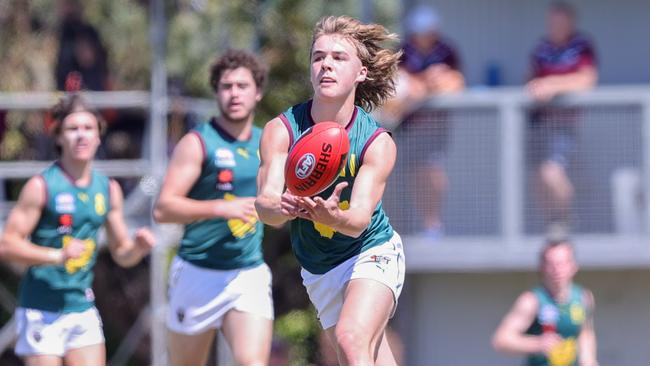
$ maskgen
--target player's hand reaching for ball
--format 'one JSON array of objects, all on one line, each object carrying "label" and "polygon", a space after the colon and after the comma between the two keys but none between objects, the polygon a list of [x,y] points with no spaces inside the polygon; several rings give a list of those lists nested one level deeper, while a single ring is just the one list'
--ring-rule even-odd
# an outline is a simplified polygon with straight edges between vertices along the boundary
[{"label": "player's hand reaching for ball", "polygon": [[336,185],[330,197],[326,200],[320,197],[300,197],[298,202],[300,210],[298,212],[299,217],[313,221],[335,228],[341,223],[341,210],[339,206],[340,198],[343,189],[348,186],[348,182],[341,182]]},{"label": "player's hand reaching for ball", "polygon": [[281,196],[281,202],[280,200],[281,209],[281,213],[286,216],[291,220],[295,219],[299,214],[300,209],[299,202],[300,197],[294,195],[287,189]]}]

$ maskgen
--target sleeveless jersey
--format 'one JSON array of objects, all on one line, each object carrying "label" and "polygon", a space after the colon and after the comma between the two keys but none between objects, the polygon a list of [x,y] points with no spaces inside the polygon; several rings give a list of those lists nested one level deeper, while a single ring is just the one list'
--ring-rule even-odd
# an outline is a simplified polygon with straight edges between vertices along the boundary
[{"label": "sleeveless jersey", "polygon": [[579,285],[572,285],[569,302],[559,305],[543,287],[534,288],[533,292],[538,300],[539,306],[537,316],[525,334],[540,335],[545,332],[555,332],[565,340],[547,356],[539,354],[529,355],[526,365],[533,366],[578,366],[578,337],[586,318],[588,309],[584,301],[584,291]]},{"label": "sleeveless jersey", "polygon": [[21,282],[19,301],[21,307],[62,313],[81,312],[94,306],[94,296],[91,288],[93,279],[92,269],[96,261],[97,249],[97,232],[104,223],[110,209],[109,178],[93,170],[90,184],[86,187],[76,186],[59,164],[55,163],[41,173],[46,186],[46,202],[39,221],[31,236],[31,241],[37,245],[53,248],[63,248],[74,238],[85,242],[85,250],[79,258],[69,260],[63,265],[45,265],[31,266]]},{"label": "sleeveless jersey", "polygon": [[[380,201],[374,211],[369,225],[357,239],[337,232],[331,228],[322,224],[299,218],[294,219],[291,223],[291,238],[293,250],[302,267],[313,274],[324,274],[346,260],[366,250],[386,242],[393,236],[393,230],[383,209]],[[346,127],[350,143],[350,149],[345,167],[334,183],[327,189],[318,195],[326,199],[330,196],[337,183],[348,182],[348,186],[342,191],[339,206],[344,210],[348,208],[352,190],[356,175],[363,162],[364,153],[377,136],[386,130],[380,127],[375,120],[360,107],[356,106],[351,119]],[[314,124],[311,115],[311,101],[293,106],[279,116],[289,131],[291,146],[298,139],[300,135]]]},{"label": "sleeveless jersey", "polygon": [[[188,194],[189,198],[197,200],[209,200],[220,199],[229,200],[239,197],[255,197],[257,193],[256,178],[260,162],[258,149],[261,133],[260,128],[254,127],[249,140],[239,141],[223,130],[213,118],[210,122],[199,125],[191,132],[198,136],[202,144],[204,157],[200,175]],[[264,263],[261,245],[263,234],[263,224],[257,220],[253,225],[238,219],[225,219],[219,218],[193,222],[186,225],[178,254],[184,260],[201,267],[210,269],[227,270],[251,267]]]}]

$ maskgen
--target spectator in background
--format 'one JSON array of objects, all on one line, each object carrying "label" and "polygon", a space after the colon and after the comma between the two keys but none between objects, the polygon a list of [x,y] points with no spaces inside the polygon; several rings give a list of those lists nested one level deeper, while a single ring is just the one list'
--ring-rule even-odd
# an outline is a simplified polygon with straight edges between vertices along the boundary
[{"label": "spectator in background", "polygon": [[[531,120],[530,141],[532,162],[536,165],[539,197],[544,213],[547,225],[547,236],[561,237],[568,235],[570,208],[573,198],[574,188],[566,172],[575,149],[577,126],[581,113],[580,108],[562,108],[543,105],[532,110]],[[592,89],[596,83],[598,76],[595,53],[591,41],[575,29],[576,14],[573,8],[565,3],[560,2],[551,4],[547,16],[547,36],[542,39],[534,50],[532,56],[532,78],[526,85],[526,90],[540,104],[546,103],[556,96],[564,93]]]},{"label": "spectator in background", "polygon": [[593,321],[593,315],[595,304],[591,291],[573,283],[573,279],[578,270],[571,244],[566,241],[549,242],[543,249],[540,256],[540,269],[543,285],[521,294],[510,311],[504,318],[494,334],[493,345],[497,351],[524,354],[528,355],[526,366],[558,365],[574,366],[597,366],[596,349],[596,339]]},{"label": "spectator in background", "polygon": [[78,0],[60,0],[59,13],[61,21],[60,45],[56,69],[57,90],[74,91],[82,89],[97,91],[110,90],[107,57],[107,52],[101,41],[99,34],[95,28],[83,20],[81,6]]},{"label": "spectator in background", "polygon": [[381,114],[382,123],[395,125],[396,121],[402,121],[404,133],[410,143],[411,158],[418,166],[413,180],[418,197],[416,201],[417,212],[422,215],[422,233],[426,238],[437,239],[442,233],[441,209],[443,196],[448,184],[443,165],[449,138],[449,116],[447,111],[428,108],[420,108],[421,103],[432,96],[461,91],[464,87],[464,78],[460,70],[460,61],[456,50],[440,33],[440,18],[434,9],[426,5],[418,5],[407,14],[404,25],[407,41],[402,45],[403,51],[395,97],[387,103]]}]

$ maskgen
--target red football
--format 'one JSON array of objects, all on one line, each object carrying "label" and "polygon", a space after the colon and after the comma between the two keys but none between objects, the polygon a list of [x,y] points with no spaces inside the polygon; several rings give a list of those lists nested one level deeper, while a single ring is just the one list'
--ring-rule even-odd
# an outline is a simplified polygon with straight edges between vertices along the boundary
[{"label": "red football", "polygon": [[327,189],[337,178],[345,164],[349,150],[349,142],[347,133],[344,127],[334,122],[319,122],[304,132],[290,149],[285,167],[285,178],[286,186],[292,194],[299,196],[313,196]]}]

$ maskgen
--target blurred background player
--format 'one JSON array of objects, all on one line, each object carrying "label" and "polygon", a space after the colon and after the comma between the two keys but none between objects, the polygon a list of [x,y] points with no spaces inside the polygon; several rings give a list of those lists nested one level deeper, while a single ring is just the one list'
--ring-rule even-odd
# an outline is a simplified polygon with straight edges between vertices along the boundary
[{"label": "blurred background player", "polygon": [[[293,250],[302,267],[301,274],[310,299],[316,308],[321,325],[336,348],[340,365],[396,365],[384,331],[386,325],[396,308],[404,278],[404,257],[401,239],[391,226],[381,204],[385,186],[396,160],[396,147],[389,134],[366,112],[381,104],[394,90],[393,78],[396,74],[400,53],[382,47],[380,43],[397,38],[380,25],[362,23],[355,19],[342,16],[322,18],[314,28],[310,59],[310,78],[314,92],[312,100],[293,106],[266,125],[260,146],[262,164],[259,175],[259,193],[256,204],[261,220],[277,226],[291,219],[291,238]],[[297,197],[286,191],[283,170],[291,144],[306,130],[320,121],[334,121],[347,128],[351,150],[344,170],[331,187],[314,197]]]},{"label": "blurred background player", "polygon": [[[536,171],[538,201],[542,207],[546,222],[549,237],[567,237],[569,228],[570,210],[574,194],[574,188],[567,173],[568,168],[576,148],[576,139],[578,124],[581,114],[581,108],[548,107],[543,105],[531,111],[531,126],[529,131],[531,154]],[[531,60],[532,78],[526,85],[526,89],[535,100],[542,104],[563,93],[586,90],[594,88],[598,77],[595,52],[591,41],[575,30],[576,16],[574,8],[562,1],[550,5],[547,15],[547,34],[534,49]]]},{"label": "blurred background player", "polygon": [[169,280],[169,308],[167,324],[170,331],[169,350],[172,365],[201,365],[205,363],[217,329],[221,329],[233,352],[236,365],[266,365],[269,361],[271,344],[273,311],[270,270],[263,260],[262,247],[263,225],[257,218],[254,202],[257,191],[256,178],[260,161],[258,151],[261,130],[253,125],[255,107],[262,97],[262,92],[267,76],[267,70],[254,55],[246,51],[229,50],[212,65],[210,81],[221,114],[200,125],[183,137],[174,150],[154,213],[157,221],[185,224],[185,229],[178,253],[172,264]]},{"label": "blurred background player", "polygon": [[94,304],[94,295],[92,290],[93,270],[97,255],[97,232],[105,223],[109,249],[115,261],[125,267],[134,265],[151,250],[155,239],[147,228],[137,230],[133,240],[129,238],[122,211],[123,197],[119,184],[91,168],[100,140],[100,135],[103,128],[97,113],[75,94],[63,98],[53,109],[54,131],[59,160],[27,182],[8,218],[0,243],[0,253],[4,259],[29,266],[20,286],[19,305],[15,312],[18,336],[15,350],[29,366],[70,365],[105,365],[105,348],[101,321]]},{"label": "blurred background player", "polygon": [[444,194],[447,188],[448,182],[443,166],[449,139],[450,123],[448,111],[421,106],[423,102],[430,97],[447,93],[459,92],[464,89],[464,78],[460,70],[460,61],[456,49],[440,32],[440,17],[432,7],[424,4],[415,7],[407,15],[404,21],[406,40],[402,47],[403,52],[399,69],[396,96],[388,100],[382,109],[379,117],[384,125],[401,124],[402,132],[415,144],[410,147],[418,152],[416,160],[417,166],[413,180],[418,197],[414,202],[422,219],[422,234],[429,239],[437,239],[442,233],[441,208]]},{"label": "blurred background player", "polygon": [[565,241],[547,243],[540,254],[540,268],[542,285],[519,296],[511,310],[504,318],[494,334],[493,345],[497,351],[512,353],[527,354],[527,366],[597,366],[596,351],[596,339],[593,321],[593,316],[595,305],[593,294],[588,290],[574,283],[573,279],[578,269],[571,244]]}]

